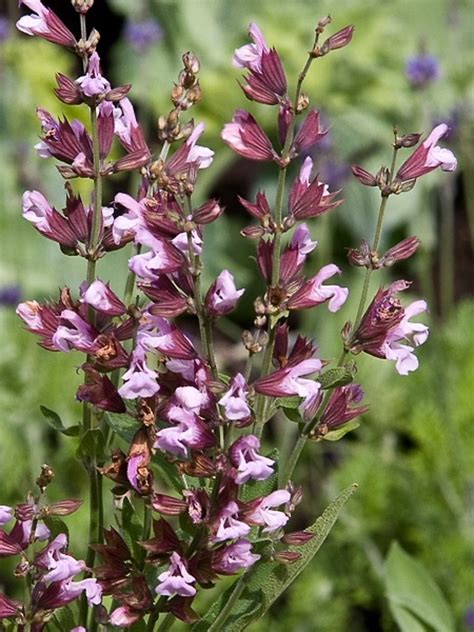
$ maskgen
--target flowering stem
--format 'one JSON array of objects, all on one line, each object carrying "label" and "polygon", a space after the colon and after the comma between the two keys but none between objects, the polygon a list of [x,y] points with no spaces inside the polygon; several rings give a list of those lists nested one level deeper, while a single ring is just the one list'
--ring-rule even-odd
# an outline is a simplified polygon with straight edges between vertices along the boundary
[{"label": "flowering stem", "polygon": [[[331,389],[328,389],[321,404],[318,415],[306,423],[282,471],[281,477],[279,481],[281,487],[286,486],[291,477],[308,438],[317,426],[328,405],[331,394]],[[357,331],[366,304],[373,268],[367,268],[357,312],[354,323],[353,332]],[[376,252],[380,244],[386,207],[389,195],[382,193],[374,239],[371,251]],[[388,183],[389,187],[395,174],[395,167],[398,148],[396,142],[393,144],[393,151]],[[349,351],[345,346],[341,353],[337,366],[342,366]],[[394,127],[394,136],[396,141],[397,131]]]},{"label": "flowering stem", "polygon": [[[100,154],[97,119],[97,112],[95,107],[90,107],[91,127],[93,151],[94,185],[92,226],[88,246],[87,282],[89,286],[96,278],[96,267],[97,253],[102,227],[102,178],[100,172]],[[87,551],[86,564],[89,569],[93,567],[95,559],[95,552],[90,545],[102,542],[103,524],[103,509],[102,484],[97,469],[97,458],[95,453],[88,455],[86,468],[89,476],[90,486],[89,511],[89,546]],[[82,428],[84,433],[93,429],[95,420],[93,410],[89,404],[83,403],[83,419]],[[80,624],[86,627],[89,608],[84,594],[81,601],[80,614]],[[95,311],[91,308],[88,313],[90,324],[95,325]],[[96,629],[96,623],[92,619],[90,630]]]},{"label": "flowering stem", "polygon": [[[198,319],[201,339],[204,353],[211,369],[214,379],[218,380],[218,371],[216,363],[212,331],[212,324],[210,319],[206,313],[202,298],[201,275],[202,262],[200,256],[194,253],[194,249],[191,232],[187,232],[188,242],[188,249],[192,272],[193,282],[193,293],[196,312]],[[187,195],[186,200],[186,210],[190,216],[192,213],[191,199]]]},{"label": "flowering stem", "polygon": [[[382,193],[374,239],[372,247],[372,252],[376,252],[378,250],[382,233],[385,212],[389,195]],[[353,331],[356,331],[360,323],[366,302],[373,270],[370,266],[366,271],[363,288],[362,291],[356,316],[355,318]],[[388,187],[391,183],[395,174],[395,167],[398,148],[396,143],[394,143],[388,185]],[[394,135],[396,141],[397,132],[394,128]]]},{"label": "flowering stem", "polygon": [[166,602],[167,597],[161,596],[158,600],[149,617],[146,630],[149,632],[154,632],[156,623],[158,619],[162,608]]}]

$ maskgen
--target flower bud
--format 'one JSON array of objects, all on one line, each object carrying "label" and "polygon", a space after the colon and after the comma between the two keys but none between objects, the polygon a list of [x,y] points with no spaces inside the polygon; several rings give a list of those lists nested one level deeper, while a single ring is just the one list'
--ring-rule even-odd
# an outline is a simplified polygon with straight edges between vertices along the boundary
[{"label": "flower bud", "polygon": [[415,133],[411,133],[413,134],[409,134],[399,137],[397,137],[395,142],[394,147],[398,149],[403,147],[404,148],[410,148],[416,146],[419,141],[421,134]]},{"label": "flower bud", "polygon": [[283,542],[290,545],[298,546],[304,544],[309,541],[313,538],[315,534],[305,531],[298,531],[291,533],[285,534],[282,539],[282,543]]},{"label": "flower bud", "polygon": [[287,565],[297,562],[301,557],[301,553],[296,552],[292,551],[280,551],[274,553],[273,558],[276,561]]},{"label": "flower bud", "polygon": [[53,470],[46,464],[42,465],[40,474],[36,481],[37,486],[39,487],[42,493],[43,493],[46,488],[51,482],[55,476]]},{"label": "flower bud", "polygon": [[387,251],[379,260],[377,267],[389,267],[398,261],[407,259],[413,255],[419,246],[421,242],[416,236],[412,236],[401,241]]},{"label": "flower bud", "polygon": [[71,3],[76,12],[83,14],[86,14],[93,5],[94,4],[94,0],[71,0]]},{"label": "flower bud", "polygon": [[178,106],[183,98],[186,92],[186,90],[181,85],[177,85],[175,84],[172,89],[171,92],[171,100],[173,103],[173,105]]},{"label": "flower bud", "polygon": [[348,249],[348,259],[351,265],[358,267],[362,267],[371,268],[371,256],[369,244],[366,240],[362,240],[361,245],[359,249]]},{"label": "flower bud", "polygon": [[330,52],[330,51],[345,47],[351,42],[354,30],[354,26],[350,25],[345,27],[328,38],[323,44],[321,48],[320,56],[322,56]]},{"label": "flower bud", "polygon": [[197,103],[201,100],[202,96],[202,91],[199,82],[196,82],[195,85],[190,88],[187,93],[187,99],[190,105],[193,105]]},{"label": "flower bud", "polygon": [[324,32],[325,27],[329,25],[332,21],[331,15],[327,15],[319,20],[317,25],[316,32],[320,34]]},{"label": "flower bud", "polygon": [[306,110],[308,107],[310,102],[309,97],[305,94],[303,93],[299,95],[299,96],[296,108],[296,112],[299,114]]},{"label": "flower bud", "polygon": [[185,69],[190,73],[195,75],[199,73],[200,67],[200,62],[197,56],[189,51],[183,54],[182,59]]},{"label": "flower bud", "polygon": [[358,165],[352,165],[351,169],[353,174],[363,185],[368,186],[376,186],[377,182],[376,178],[369,172]]},{"label": "flower bud", "polygon": [[260,226],[248,226],[243,229],[240,232],[243,237],[246,237],[250,239],[260,239],[265,233],[265,229]]},{"label": "flower bud", "polygon": [[65,499],[65,500],[56,502],[51,504],[47,506],[42,509],[42,513],[46,516],[64,516],[69,515],[75,512],[82,505],[83,501],[74,499]]}]

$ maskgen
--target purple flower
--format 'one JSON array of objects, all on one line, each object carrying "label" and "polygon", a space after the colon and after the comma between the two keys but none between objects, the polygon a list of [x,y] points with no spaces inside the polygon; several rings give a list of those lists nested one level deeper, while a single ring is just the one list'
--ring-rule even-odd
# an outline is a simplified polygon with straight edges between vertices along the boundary
[{"label": "purple flower", "polygon": [[413,352],[414,348],[424,343],[428,337],[429,333],[428,327],[419,323],[411,323],[408,319],[427,310],[427,303],[421,300],[414,302],[405,310],[396,296],[397,292],[405,290],[409,287],[409,283],[402,281],[396,281],[387,289],[380,289],[367,309],[351,342],[351,348],[354,352],[363,351],[376,357],[389,359],[396,362],[396,369],[400,375],[405,375],[418,368],[418,361]]},{"label": "purple flower", "polygon": [[179,424],[165,429],[158,431],[155,447],[178,455],[184,458],[188,456],[188,448],[203,449],[214,446],[214,437],[209,427],[198,417],[201,407],[207,403],[207,394],[200,391],[194,387],[189,386],[177,388],[173,399],[167,413],[168,420]]},{"label": "purple flower", "polygon": [[260,161],[269,161],[277,158],[276,154],[268,137],[252,115],[244,110],[236,110],[232,122],[225,125],[221,133],[221,138],[237,153],[249,159]]},{"label": "purple flower", "polygon": [[219,512],[219,521],[216,533],[213,539],[214,542],[221,542],[246,536],[250,531],[250,526],[236,518],[239,512],[239,508],[236,502],[231,501]]},{"label": "purple flower", "polygon": [[275,531],[283,527],[288,522],[289,518],[285,513],[271,509],[272,507],[276,507],[289,502],[291,497],[290,493],[286,490],[278,490],[261,499],[259,502],[246,516],[250,523],[260,526],[264,526],[263,532],[270,533]]},{"label": "purple flower", "polygon": [[291,213],[296,219],[303,219],[318,216],[340,205],[343,201],[334,199],[338,192],[330,193],[328,185],[320,181],[315,176],[311,181],[311,174],[313,167],[313,160],[308,156],[303,163],[298,176],[294,182],[289,193],[288,206]]},{"label": "purple flower", "polygon": [[86,75],[80,77],[75,81],[81,88],[83,93],[88,97],[96,97],[102,95],[110,90],[111,86],[107,79],[102,76],[100,70],[100,59],[98,54],[94,52],[89,59]]},{"label": "purple flower", "polygon": [[[408,373],[417,369],[419,364],[417,357],[413,353],[413,349],[425,343],[429,335],[429,328],[421,323],[413,323],[409,321],[410,318],[427,310],[427,303],[423,300],[419,300],[410,304],[405,310],[403,318],[397,326],[389,332],[382,349],[385,353],[385,357],[396,362],[396,370],[401,375],[407,375]],[[412,346],[402,342],[409,342]]]},{"label": "purple flower", "polygon": [[236,573],[242,569],[247,569],[260,559],[260,555],[252,553],[252,544],[247,540],[239,540],[235,543],[217,550],[214,555],[213,562],[213,568],[218,574],[231,575]]},{"label": "purple flower", "polygon": [[270,50],[268,45],[261,30],[255,23],[250,23],[248,31],[250,36],[253,40],[253,43],[245,45],[235,50],[233,60],[233,65],[237,68],[245,68],[257,71],[260,71],[262,55]]},{"label": "purple flower", "polygon": [[145,349],[141,345],[137,345],[133,353],[131,364],[129,369],[123,376],[124,383],[118,391],[120,395],[126,399],[135,399],[139,397],[151,397],[159,391],[159,386],[157,380],[157,376],[155,372],[147,366]]},{"label": "purple flower", "polygon": [[124,31],[124,37],[133,48],[139,53],[144,53],[155,43],[160,41],[163,37],[163,31],[160,25],[153,18],[149,18],[141,21],[127,21]]},{"label": "purple flower", "polygon": [[59,607],[71,602],[85,592],[87,601],[89,606],[100,605],[102,598],[102,588],[95,578],[89,578],[76,582],[69,580],[61,584],[61,589],[54,607]]},{"label": "purple flower", "polygon": [[318,241],[311,241],[311,235],[305,222],[298,226],[293,235],[291,242],[291,248],[296,249],[298,252],[297,266],[298,265],[305,261],[307,255],[313,251],[317,247]]},{"label": "purple flower", "polygon": [[260,448],[260,441],[255,435],[247,435],[239,439],[230,447],[229,454],[232,463],[237,470],[235,478],[235,482],[239,485],[246,483],[249,479],[258,480],[264,480],[273,474],[273,467],[275,462],[272,460],[257,453]]},{"label": "purple flower", "polygon": [[229,390],[227,391],[219,401],[219,405],[224,406],[225,411],[225,415],[228,420],[237,421],[249,419],[251,412],[247,402],[248,392],[248,386],[244,377],[242,374],[238,373],[231,381]]},{"label": "purple flower", "polygon": [[51,229],[50,221],[53,213],[53,210],[48,201],[39,191],[24,191],[22,198],[22,202],[23,210],[22,214],[24,218],[34,224],[37,229],[43,232],[49,232]]},{"label": "purple flower", "polygon": [[113,110],[114,116],[114,132],[118,137],[125,148],[130,152],[142,150],[149,151],[140,126],[137,120],[133,106],[128,98],[123,98]]},{"label": "purple flower", "polygon": [[97,279],[91,283],[91,285],[85,289],[81,299],[84,303],[90,305],[99,311],[110,316],[120,316],[126,313],[126,307],[122,302],[110,288],[109,285]]},{"label": "purple flower", "polygon": [[324,139],[327,133],[327,129],[322,129],[319,112],[315,110],[311,110],[308,114],[305,120],[299,129],[295,137],[293,144],[293,151],[295,154],[299,154],[308,150],[314,145]]},{"label": "purple flower", "polygon": [[41,317],[41,313],[42,309],[38,302],[34,300],[22,302],[18,305],[16,311],[17,315],[23,320],[31,331],[40,331],[43,327],[43,322]]},{"label": "purple flower", "polygon": [[330,264],[325,266],[312,278],[305,282],[301,288],[290,297],[288,304],[288,309],[305,309],[314,307],[323,303],[328,302],[328,308],[330,312],[337,312],[343,305],[347,299],[349,293],[349,289],[335,285],[324,285],[322,283],[336,274],[340,274],[340,270],[335,264]]},{"label": "purple flower", "polygon": [[61,351],[67,352],[73,349],[79,350],[87,353],[91,351],[94,345],[95,335],[91,326],[86,321],[82,319],[80,315],[74,311],[69,309],[65,309],[60,313],[60,318],[63,323],[59,325],[52,339],[54,346]]},{"label": "purple flower", "polygon": [[[287,104],[287,81],[281,60],[276,50],[269,48],[257,24],[250,24],[249,33],[255,43],[241,47],[234,52],[233,65],[239,68],[246,68],[250,73],[245,79],[245,84],[241,86],[247,97],[251,100],[270,105]],[[284,107],[282,111],[286,112],[290,108]]]},{"label": "purple flower", "polygon": [[409,57],[406,62],[405,70],[409,83],[416,88],[422,88],[439,79],[440,75],[440,66],[438,58],[433,55],[427,54],[421,54],[419,55]]},{"label": "purple flower", "polygon": [[21,299],[22,291],[20,287],[16,285],[9,285],[0,287],[0,306],[16,306]]},{"label": "purple flower", "polygon": [[428,173],[439,167],[444,171],[453,172],[457,166],[457,160],[454,154],[449,150],[435,145],[439,140],[448,133],[448,129],[447,125],[443,123],[434,128],[428,137],[412,154],[402,165],[397,174],[397,179],[403,181],[412,180]]},{"label": "purple flower", "polygon": [[218,276],[216,280],[208,290],[205,300],[207,311],[214,316],[226,315],[234,309],[239,298],[245,291],[245,289],[237,290],[235,284],[233,275],[227,270],[223,270]]},{"label": "purple flower", "polygon": [[75,38],[71,32],[58,17],[54,12],[44,6],[40,0],[20,0],[20,5],[24,4],[35,13],[20,18],[16,24],[17,28],[21,31],[31,36],[36,35],[54,43],[68,47],[73,48],[76,42]]},{"label": "purple flower", "polygon": [[4,16],[0,16],[0,43],[5,41],[9,38],[10,34],[10,29],[9,20]]},{"label": "purple flower", "polygon": [[170,596],[179,595],[185,597],[192,597],[196,594],[196,590],[191,584],[195,583],[196,579],[187,571],[184,560],[177,552],[172,552],[170,559],[170,565],[167,571],[161,573],[158,577],[159,584],[155,588],[156,593],[165,596]]},{"label": "purple flower", "polygon": [[4,505],[0,505],[0,525],[3,525],[10,521],[13,517],[14,516],[14,512],[13,508]]},{"label": "purple flower", "polygon": [[280,369],[273,373],[256,381],[253,386],[256,392],[273,397],[282,397],[298,395],[298,396],[304,398],[299,410],[304,413],[306,409],[313,406],[314,402],[318,399],[320,388],[320,383],[316,381],[301,377],[321,371],[322,363],[320,359],[306,359],[296,364]]}]

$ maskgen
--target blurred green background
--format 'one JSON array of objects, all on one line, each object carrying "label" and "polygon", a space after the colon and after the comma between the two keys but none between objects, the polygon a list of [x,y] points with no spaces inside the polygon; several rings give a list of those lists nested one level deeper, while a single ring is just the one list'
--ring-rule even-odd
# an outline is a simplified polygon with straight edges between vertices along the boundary
[{"label": "blurred green background", "polygon": [[[441,120],[449,123],[452,132],[446,142],[460,160],[455,175],[436,172],[419,180],[414,190],[389,201],[384,247],[415,233],[423,242],[414,260],[399,266],[384,279],[413,278],[410,295],[429,299],[431,338],[419,351],[420,369],[408,377],[399,377],[392,364],[361,357],[359,375],[371,407],[357,431],[338,443],[309,445],[294,477],[308,491],[293,523],[297,528],[312,522],[330,498],[353,481],[360,483],[358,491],[314,562],[255,630],[336,632],[397,629],[386,598],[382,564],[394,539],[423,566],[440,587],[454,613],[457,630],[474,630],[474,444],[473,433],[474,341],[471,261],[474,223],[473,4],[468,0],[393,0],[387,4],[372,0],[305,1],[229,0],[97,0],[89,18],[102,34],[100,53],[112,84],[133,83],[131,97],[149,134],[153,139],[157,116],[170,110],[169,90],[181,66],[181,53],[191,49],[201,58],[203,99],[192,115],[207,124],[203,142],[217,152],[213,164],[202,176],[198,196],[217,195],[227,207],[227,213],[207,230],[206,276],[209,280],[227,266],[247,290],[233,319],[222,322],[219,338],[222,363],[231,344],[238,354],[241,327],[249,327],[252,301],[262,289],[251,257],[254,245],[237,235],[248,220],[235,195],[251,198],[260,187],[272,201],[275,191],[275,168],[238,159],[221,141],[218,134],[238,106],[250,109],[274,136],[274,109],[246,102],[237,84],[241,73],[231,67],[232,49],[245,43],[247,23],[256,21],[281,54],[292,86],[305,60],[318,19],[330,12],[333,32],[352,22],[357,27],[351,46],[315,62],[304,88],[330,128],[328,138],[312,154],[320,173],[333,189],[342,187],[345,203],[333,213],[310,224],[319,246],[310,263],[311,271],[332,260],[341,266],[353,297],[339,314],[329,317],[325,308],[304,314],[294,325],[317,340],[325,359],[338,354],[340,326],[354,315],[362,273],[348,267],[344,250],[372,237],[378,202],[377,192],[359,185],[349,175],[354,161],[373,171],[390,160],[393,123],[404,133],[428,131]],[[42,463],[48,462],[58,474],[50,490],[51,498],[86,496],[86,481],[70,440],[54,432],[40,415],[40,403],[59,412],[67,425],[77,422],[81,409],[74,399],[81,356],[48,353],[38,347],[13,313],[19,299],[46,300],[66,283],[75,291],[85,275],[83,261],[62,256],[55,244],[40,237],[21,217],[21,193],[26,189],[39,189],[60,208],[64,183],[51,162],[38,159],[33,148],[40,131],[34,108],[39,105],[58,115],[65,108],[53,96],[55,72],[81,74],[74,57],[48,43],[14,33],[18,3],[10,1],[0,18],[0,160],[1,168],[0,365],[0,476],[3,505],[18,502],[32,485]],[[415,87],[405,71],[408,58],[433,55],[438,77]],[[100,273],[119,292],[124,285],[127,253],[119,252],[100,264]],[[84,508],[68,520],[75,549],[82,549],[88,511]],[[77,17],[67,0],[45,1],[77,32]],[[292,423],[276,425],[273,440],[284,450],[292,440]],[[135,191],[133,178],[115,179],[107,191],[109,201],[118,190]],[[10,582],[8,565],[1,566],[0,583]],[[83,116],[72,108],[68,115]]]}]

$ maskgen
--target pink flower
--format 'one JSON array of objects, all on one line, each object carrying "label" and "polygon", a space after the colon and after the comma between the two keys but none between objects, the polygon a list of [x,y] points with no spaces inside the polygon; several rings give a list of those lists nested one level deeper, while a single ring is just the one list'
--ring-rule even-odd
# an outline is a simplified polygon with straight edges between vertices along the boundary
[{"label": "pink flower", "polygon": [[315,176],[311,181],[311,174],[313,166],[313,162],[311,158],[307,157],[302,166],[298,177],[293,184],[289,194],[288,205],[290,213],[297,219],[303,219],[318,216],[340,205],[343,200],[333,200],[339,192],[330,193],[328,189],[328,185],[320,181]]},{"label": "pink flower", "polygon": [[100,59],[98,54],[94,52],[89,59],[86,75],[79,77],[75,82],[81,87],[83,94],[89,97],[94,97],[102,95],[110,90],[111,86],[107,79],[102,76],[100,70]]},{"label": "pink flower", "polygon": [[237,290],[235,284],[233,275],[228,270],[224,270],[219,275],[208,291],[205,300],[207,311],[214,316],[226,315],[234,309],[239,298],[245,291],[245,289]]},{"label": "pink flower", "polygon": [[[419,364],[417,357],[413,353],[413,349],[425,343],[429,335],[429,328],[421,323],[413,323],[409,321],[410,318],[427,310],[427,303],[421,299],[412,303],[405,309],[403,318],[397,326],[390,331],[385,342],[382,347],[386,358],[396,362],[396,370],[401,375],[407,375],[408,373],[417,369]],[[412,347],[410,344],[403,344],[404,341],[411,343]]]},{"label": "pink flower", "polygon": [[263,130],[252,115],[244,110],[237,110],[234,115],[232,122],[225,125],[221,133],[221,137],[234,151],[247,158],[259,161],[264,161],[276,159],[277,157],[269,139]]},{"label": "pink flower", "polygon": [[151,397],[159,391],[159,386],[157,382],[157,376],[155,372],[147,366],[145,350],[138,344],[133,353],[132,359],[129,370],[123,376],[124,383],[117,393],[126,399],[135,399],[138,397]]},{"label": "pink flower", "polygon": [[62,323],[58,327],[52,338],[53,343],[56,348],[61,351],[67,352],[73,349],[89,353],[93,348],[96,335],[93,329],[79,314],[70,309],[66,309],[61,312],[60,317]]},{"label": "pink flower", "polygon": [[235,50],[233,60],[233,65],[237,68],[247,68],[253,70],[259,71],[261,66],[261,59],[264,52],[268,52],[270,50],[268,45],[261,30],[255,23],[250,23],[248,31],[250,36],[253,40],[253,43],[245,45]]},{"label": "pink flower", "polygon": [[168,570],[160,574],[158,578],[159,583],[156,587],[155,592],[164,596],[170,596],[179,595],[185,597],[191,597],[196,594],[196,590],[191,584],[195,583],[196,579],[187,571],[184,560],[177,552],[172,552],[170,559],[170,564]]},{"label": "pink flower", "polygon": [[53,210],[48,201],[39,191],[25,191],[22,198],[23,210],[23,217],[35,225],[38,230],[48,232],[51,230],[50,222],[53,212]]},{"label": "pink flower", "polygon": [[317,247],[318,241],[311,241],[311,235],[305,222],[298,226],[293,235],[291,242],[291,248],[297,250],[297,265],[301,265],[305,260],[307,255],[313,251]]},{"label": "pink flower", "polygon": [[300,289],[292,295],[288,301],[288,309],[306,309],[328,302],[328,307],[329,311],[334,312],[338,311],[346,301],[349,293],[349,289],[335,285],[323,285],[323,282],[336,274],[340,274],[340,269],[334,263],[323,267],[316,276],[306,281]]},{"label": "pink flower", "polygon": [[229,454],[232,463],[237,470],[235,478],[235,482],[239,485],[246,483],[249,479],[258,480],[264,480],[273,474],[273,467],[275,462],[272,460],[257,453],[260,448],[260,441],[255,435],[247,435],[239,439],[230,447]]},{"label": "pink flower", "polygon": [[250,523],[260,526],[264,526],[263,532],[270,533],[275,531],[283,527],[288,522],[289,518],[285,513],[271,509],[270,508],[279,506],[288,503],[291,497],[290,493],[286,490],[278,490],[263,498],[250,512],[245,515]]},{"label": "pink flower", "polygon": [[318,399],[320,388],[319,382],[301,377],[321,371],[322,365],[321,360],[309,358],[301,361],[294,365],[283,368],[265,377],[258,379],[253,385],[256,392],[269,396],[274,397],[298,396],[303,398],[303,402],[300,406],[300,409],[303,414],[306,409],[313,406],[314,402]]},{"label": "pink flower", "polygon": [[252,553],[252,544],[247,540],[239,540],[235,543],[217,550],[214,555],[213,562],[213,568],[217,573],[225,575],[231,575],[236,573],[243,568],[247,569],[260,559],[260,555]]},{"label": "pink flower", "polygon": [[181,146],[166,164],[166,169],[167,173],[177,178],[180,173],[189,173],[192,166],[195,169],[203,169],[209,167],[213,160],[214,152],[208,148],[197,145],[197,141],[204,131],[205,127],[204,123],[201,123],[196,126],[184,145]]},{"label": "pink flower", "polygon": [[120,316],[126,313],[126,307],[122,302],[110,288],[109,285],[97,279],[85,290],[82,296],[82,302],[92,306],[99,311],[110,316]]},{"label": "pink flower", "polygon": [[402,165],[397,174],[397,179],[404,181],[415,179],[430,172],[439,167],[444,171],[453,172],[457,166],[457,160],[453,153],[449,150],[436,145],[440,138],[446,135],[448,131],[448,126],[443,123],[434,128],[428,137],[412,154]]},{"label": "pink flower", "polygon": [[248,387],[245,379],[243,375],[239,373],[231,380],[229,391],[227,391],[219,401],[219,404],[225,408],[225,415],[228,420],[237,421],[247,419],[251,416],[251,411],[247,403]]},{"label": "pink flower", "polygon": [[14,512],[13,508],[4,505],[0,505],[0,525],[3,525],[10,521],[13,517],[14,516]]},{"label": "pink flower", "polygon": [[72,48],[76,42],[75,38],[71,32],[58,17],[54,12],[44,6],[40,0],[21,0],[19,4],[24,4],[35,13],[21,18],[16,24],[17,28],[28,35],[33,36],[35,35],[57,44]]},{"label": "pink flower", "polygon": [[299,154],[309,149],[326,135],[328,130],[323,130],[321,126],[319,112],[315,110],[311,110],[308,114],[305,120],[299,129],[295,137],[293,144],[293,150],[295,154]]},{"label": "pink flower", "polygon": [[31,331],[38,331],[42,330],[43,326],[43,322],[41,316],[42,308],[37,301],[33,300],[20,303],[17,307],[16,312],[19,317],[23,320]]},{"label": "pink flower", "polygon": [[246,536],[250,531],[250,526],[236,518],[239,512],[239,508],[236,502],[231,501],[220,511],[218,527],[215,535],[213,539],[214,542],[221,542]]}]

